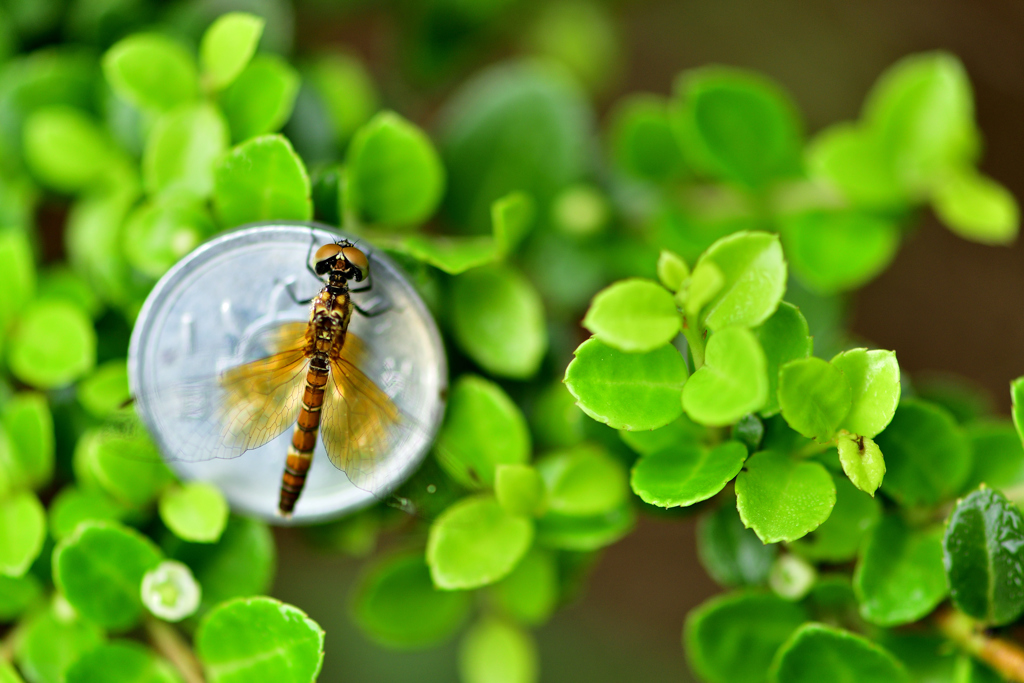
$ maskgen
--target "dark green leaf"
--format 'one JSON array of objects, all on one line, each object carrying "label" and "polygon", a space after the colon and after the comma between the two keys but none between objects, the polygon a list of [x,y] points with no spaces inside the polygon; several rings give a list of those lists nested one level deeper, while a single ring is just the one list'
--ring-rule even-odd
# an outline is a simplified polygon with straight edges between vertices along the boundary
[{"label": "dark green leaf", "polygon": [[148,538],[134,530],[114,522],[101,522],[91,521],[78,526],[74,533],[59,543],[54,551],[53,564],[54,582],[80,615],[104,627],[115,630],[126,630],[134,626],[142,615],[141,586],[143,575],[159,563],[161,554]]},{"label": "dark green leaf", "polygon": [[525,379],[535,375],[548,346],[548,337],[544,322],[543,304],[532,284],[516,270],[503,266],[489,266],[476,269],[455,278],[451,295],[452,323],[455,337],[461,348],[486,371],[498,376]]},{"label": "dark green leaf", "polygon": [[[455,383],[451,390],[445,421],[438,437],[437,444],[441,463],[452,477],[464,485],[471,487],[494,485],[496,466],[502,464],[521,464],[529,461],[531,450],[530,436],[526,421],[519,408],[499,386],[479,376],[463,374]],[[496,434],[502,434],[501,439],[492,438]]]},{"label": "dark green leaf", "polygon": [[305,167],[286,139],[278,135],[268,135],[254,138],[234,148],[221,161],[215,171],[214,204],[222,224],[229,227],[251,222],[269,220],[308,220],[312,217],[311,186]]},{"label": "dark green leaf", "polygon": [[274,681],[278,683],[313,683],[319,674],[323,658],[324,632],[317,624],[297,608],[266,597],[257,597],[226,602],[211,610],[201,622],[195,636],[196,652],[203,665],[208,683],[248,683],[252,681]]},{"label": "dark green leaf", "polygon": [[378,96],[374,85],[364,66],[353,56],[337,53],[318,54],[306,75],[322,101],[331,125],[331,141],[338,147],[345,144],[358,128],[370,119],[377,107]]},{"label": "dark green leaf", "polygon": [[769,668],[777,650],[807,617],[802,607],[771,594],[749,593],[740,592],[712,598],[687,615],[683,638],[688,660],[696,673],[710,683],[762,683],[766,680]]},{"label": "dark green leaf", "polygon": [[368,222],[400,227],[419,224],[428,219],[435,211],[444,191],[445,171],[440,159],[430,140],[422,130],[393,112],[387,111],[378,114],[356,132],[347,153],[348,184],[346,202]]},{"label": "dark green leaf", "polygon": [[435,586],[444,589],[470,589],[493,583],[508,575],[530,547],[534,533],[533,522],[527,518],[509,515],[492,495],[483,495],[467,498],[452,506],[432,523],[427,546],[427,560]]},{"label": "dark green leaf", "polygon": [[69,619],[57,615],[51,608],[34,615],[24,623],[24,630],[16,646],[15,659],[29,683],[64,683],[67,669],[83,655],[100,645],[105,638],[99,626],[76,617]]},{"label": "dark green leaf", "polygon": [[649,455],[673,446],[697,445],[714,443],[715,439],[711,435],[711,430],[694,422],[684,415],[664,426],[651,430],[628,431],[624,430],[619,432],[620,438],[634,451],[640,455]]},{"label": "dark green leaf", "polygon": [[89,520],[112,521],[122,521],[127,515],[129,510],[100,491],[82,490],[70,485],[60,491],[50,504],[49,511],[49,525],[50,531],[55,540],[59,541],[72,534],[80,523]]},{"label": "dark green leaf", "polygon": [[632,471],[631,484],[635,493],[647,503],[667,508],[692,505],[715,495],[738,474],[747,456],[747,448],[737,441],[728,441],[714,448],[707,448],[693,444],[681,443],[644,456],[637,461]]},{"label": "dark green leaf", "polygon": [[640,430],[656,429],[671,422],[680,416],[682,409],[680,398],[687,375],[686,364],[678,351],[669,344],[648,353],[624,353],[607,346],[596,339],[590,339],[575,350],[575,357],[566,370],[565,383],[582,410],[594,419],[617,429]]},{"label": "dark green leaf", "polygon": [[915,400],[904,400],[899,406],[891,423],[875,440],[885,457],[886,473],[882,487],[884,491],[905,506],[937,503],[958,493],[969,475],[971,464],[970,446],[961,429],[947,411],[934,405]]},{"label": "dark green leaf", "polygon": [[747,413],[756,411],[764,407],[768,397],[767,363],[764,352],[753,333],[743,327],[728,327],[712,335],[707,344],[704,365],[698,369],[685,385],[682,392],[682,405],[691,419],[699,423],[711,426],[722,426],[734,423]]},{"label": "dark green leaf", "polygon": [[668,103],[663,97],[646,94],[637,94],[626,97],[617,104],[611,118],[609,133],[612,156],[619,168],[631,175],[648,181],[659,182],[675,178],[684,171],[683,157],[671,125]]},{"label": "dark green leaf", "polygon": [[870,622],[884,626],[893,626],[917,621],[931,612],[947,595],[949,590],[942,564],[941,530],[914,531],[899,516],[887,516],[875,528],[863,546],[854,577],[854,585],[860,604],[861,615]]},{"label": "dark green leaf", "polygon": [[841,477],[834,477],[836,492],[836,503],[827,520],[819,527],[807,535],[791,544],[790,548],[802,556],[812,561],[819,562],[823,561],[835,563],[848,561],[856,555],[863,538],[881,518],[881,503],[858,489],[849,481]]},{"label": "dark green leaf", "polygon": [[769,387],[768,394],[768,401],[760,413],[765,417],[780,411],[778,399],[778,377],[781,366],[790,361],[810,356],[813,350],[813,340],[809,333],[808,324],[799,308],[787,302],[780,302],[778,309],[763,323],[753,330],[765,354]]},{"label": "dark green leaf", "polygon": [[725,586],[756,585],[766,581],[779,548],[775,544],[764,545],[754,532],[744,526],[734,505],[725,503],[713,512],[702,517],[697,528],[697,551],[702,564],[714,580]]},{"label": "dark green leaf", "polygon": [[818,528],[829,516],[836,501],[836,490],[831,476],[821,463],[795,460],[783,453],[765,451],[752,456],[736,480],[737,507],[744,524],[755,531],[764,543],[795,540]]},{"label": "dark green leaf", "polygon": [[900,663],[887,651],[863,637],[843,630],[822,624],[809,623],[797,630],[779,650],[772,667],[771,683],[820,683],[822,672],[828,672],[829,683],[908,683],[906,672]]},{"label": "dark green leaf", "polygon": [[949,520],[943,541],[943,558],[954,604],[965,613],[995,626],[1011,623],[1024,611],[1024,568],[1020,561],[1020,552],[1024,545],[1024,520],[1019,509],[997,491],[983,487],[959,501]]},{"label": "dark green leaf", "polygon": [[388,647],[405,648],[429,647],[444,641],[454,634],[466,620],[471,606],[470,593],[463,591],[446,591],[435,588],[422,554],[399,555],[376,564],[363,575],[354,589],[351,607],[353,617],[362,630],[375,641]]},{"label": "dark green leaf", "polygon": [[990,487],[1002,490],[1024,483],[1024,450],[1019,436],[1010,421],[983,420],[965,426],[966,435],[971,445],[973,469],[963,489],[971,490],[983,483]]},{"label": "dark green leaf", "polygon": [[712,176],[756,188],[762,187],[776,180],[797,174],[801,165],[802,127],[797,110],[787,95],[775,84],[756,73],[720,67],[708,67],[684,73],[675,86],[676,109],[674,122],[688,160],[693,167]]},{"label": "dark green leaf", "polygon": [[624,537],[632,530],[637,518],[628,502],[619,507],[599,515],[583,517],[572,515],[565,515],[549,512],[537,522],[537,543],[550,548],[574,551],[592,551],[612,544]]}]

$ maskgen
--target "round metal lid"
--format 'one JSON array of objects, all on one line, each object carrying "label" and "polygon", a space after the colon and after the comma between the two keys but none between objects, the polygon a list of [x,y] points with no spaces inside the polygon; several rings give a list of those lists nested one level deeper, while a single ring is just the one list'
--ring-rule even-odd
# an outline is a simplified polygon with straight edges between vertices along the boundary
[{"label": "round metal lid", "polygon": [[[415,290],[389,258],[358,239],[313,223],[277,223],[239,229],[216,237],[185,257],[160,279],[143,305],[133,330],[128,359],[130,385],[139,414],[171,468],[183,479],[211,482],[225,494],[233,510],[279,524],[309,523],[335,517],[378,501],[413,473],[429,449],[443,416],[447,382],[446,356],[435,322]],[[213,403],[218,400],[214,379],[222,370],[266,356],[265,334],[284,322],[309,320],[310,306],[295,302],[314,297],[323,285],[305,268],[311,242],[318,246],[345,236],[363,249],[369,257],[372,291],[353,294],[353,300],[366,311],[385,311],[370,318],[354,312],[349,329],[363,339],[370,352],[363,371],[387,393],[413,425],[384,460],[389,476],[385,489],[371,493],[357,488],[329,461],[319,440],[304,490],[289,520],[277,515],[278,495],[292,426],[275,439],[236,458],[203,460],[203,454],[188,451],[197,434],[217,429]],[[212,387],[184,402],[181,387]]]}]

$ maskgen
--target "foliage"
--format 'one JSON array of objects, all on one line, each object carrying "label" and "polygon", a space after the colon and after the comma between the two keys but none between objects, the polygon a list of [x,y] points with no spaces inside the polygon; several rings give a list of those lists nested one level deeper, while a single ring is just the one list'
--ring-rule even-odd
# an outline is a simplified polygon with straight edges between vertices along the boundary
[{"label": "foliage", "polygon": [[[0,620],[12,624],[0,681],[191,681],[313,681],[323,662],[325,633],[299,609],[262,596],[272,582],[276,553],[266,524],[230,514],[222,494],[208,483],[177,483],[146,438],[103,429],[128,396],[127,333],[151,286],[179,259],[214,234],[252,221],[317,219],[363,237],[401,262],[444,328],[454,370],[447,416],[434,451],[443,489],[396,532],[375,511],[347,522],[337,546],[365,555],[386,532],[398,548],[370,561],[354,587],[349,615],[373,641],[390,648],[427,648],[459,636],[458,666],[463,683],[538,681],[540,661],[532,632],[578,592],[583,567],[657,508],[699,511],[697,553],[711,576],[729,590],[685,616],[683,643],[693,671],[709,682],[991,680],[989,646],[1024,610],[1019,501],[1024,480],[1024,378],[1014,382],[1012,424],[963,392],[914,387],[891,352],[848,338],[836,312],[844,295],[872,280],[890,264],[919,211],[928,206],[957,236],[987,244],[1009,244],[1018,234],[1018,207],[1006,189],[977,170],[980,145],[969,81],[959,60],[946,53],[913,54],[890,68],[869,92],[860,118],[807,135],[797,105],[780,85],[746,70],[710,66],[680,73],[671,96],[631,93],[612,106],[601,155],[592,98],[612,85],[622,53],[609,14],[600,6],[565,1],[537,8],[519,57],[455,82],[506,16],[498,3],[432,3],[421,18],[425,25],[465,27],[460,37],[408,34],[402,82],[449,96],[430,131],[416,123],[425,107],[380,108],[406,86],[374,79],[356,56],[329,51],[289,61],[292,9],[285,3],[186,3],[192,12],[172,12],[159,3],[132,2],[107,14],[106,3],[80,3],[61,43],[56,24],[33,25],[20,13],[9,31],[29,52],[0,51],[0,515]],[[931,662],[953,650],[961,654],[937,675]],[[238,4],[260,13],[209,11]],[[914,623],[918,640],[895,627]]]}]

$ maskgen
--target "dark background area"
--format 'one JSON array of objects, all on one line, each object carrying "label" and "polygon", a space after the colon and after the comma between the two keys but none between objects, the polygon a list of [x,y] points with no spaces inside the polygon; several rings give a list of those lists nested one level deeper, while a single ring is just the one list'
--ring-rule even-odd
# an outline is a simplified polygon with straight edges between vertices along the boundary
[{"label": "dark background area", "polygon": [[[623,93],[642,90],[667,94],[678,71],[711,63],[751,68],[771,76],[790,91],[805,115],[808,133],[856,116],[866,93],[881,72],[906,54],[933,49],[950,50],[962,59],[974,84],[977,116],[986,143],[981,167],[1021,198],[1024,188],[1024,3],[969,0],[763,1],[758,0],[670,1],[613,4],[627,61],[620,82],[600,99],[606,104]],[[853,332],[881,348],[895,349],[901,366],[912,375],[933,371],[961,374],[988,390],[1003,413],[1009,408],[1008,382],[1024,372],[1024,247],[986,247],[964,241],[940,227],[930,213],[923,213],[890,269],[849,301]],[[690,681],[679,640],[685,613],[717,590],[696,561],[693,520],[644,519],[634,534],[608,549],[594,571],[584,599],[562,611],[538,633],[543,681]],[[278,533],[281,555],[290,557],[278,577],[274,595],[305,607],[329,632],[323,681],[365,681],[376,683],[455,680],[454,646],[422,653],[392,653],[369,645],[346,619],[345,594],[359,563],[332,555],[318,555],[287,529]],[[305,6],[299,13],[297,42],[342,43],[363,55],[375,72],[387,71],[395,27],[389,18],[361,12],[348,23],[322,21],[323,3]],[[420,103],[419,119],[430,126],[431,103]],[[514,49],[500,42],[492,47],[495,61]],[[393,87],[395,99],[402,99],[401,84]]]}]

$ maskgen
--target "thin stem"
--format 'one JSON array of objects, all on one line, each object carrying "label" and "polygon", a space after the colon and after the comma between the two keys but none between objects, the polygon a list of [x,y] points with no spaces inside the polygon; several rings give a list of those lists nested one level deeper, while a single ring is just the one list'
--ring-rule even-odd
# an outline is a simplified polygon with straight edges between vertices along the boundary
[{"label": "thin stem", "polygon": [[176,629],[166,623],[151,617],[145,621],[145,628],[151,645],[177,669],[185,683],[205,683],[201,667],[192,650]]},{"label": "thin stem", "polygon": [[682,322],[682,330],[685,337],[692,357],[694,361],[694,371],[702,367],[705,361],[705,347],[704,330],[700,329],[699,325],[691,325],[688,317],[684,315]]},{"label": "thin stem", "polygon": [[986,634],[977,621],[952,609],[947,608],[938,613],[934,619],[940,631],[962,649],[984,662],[1009,681],[1024,683],[1024,649],[1015,643]]}]

